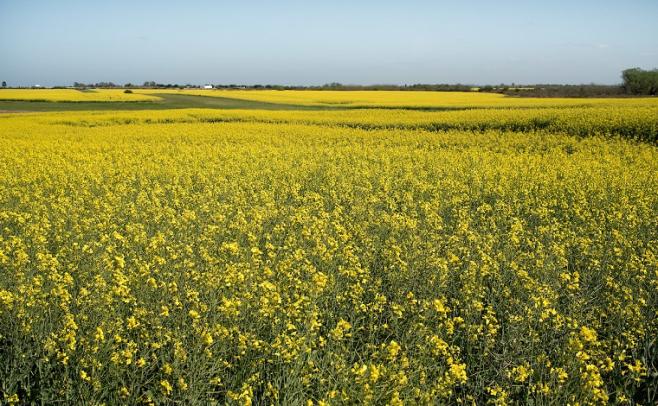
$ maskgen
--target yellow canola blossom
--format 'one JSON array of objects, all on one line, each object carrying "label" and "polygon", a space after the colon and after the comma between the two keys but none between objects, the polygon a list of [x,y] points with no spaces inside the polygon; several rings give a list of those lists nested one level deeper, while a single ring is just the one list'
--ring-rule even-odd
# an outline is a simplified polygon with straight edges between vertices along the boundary
[{"label": "yellow canola blossom", "polygon": [[399,110],[301,111],[225,111],[203,110],[4,114],[0,118],[0,403],[178,404],[558,404],[655,403],[651,390],[657,377],[654,340],[658,335],[658,161],[655,106],[602,106],[436,112]]},{"label": "yellow canola blossom", "polygon": [[[471,109],[451,111],[418,111],[401,109],[389,110],[384,109],[305,111],[230,110],[191,109],[148,111],[58,113],[46,113],[35,116],[34,123],[78,127],[91,127],[141,124],[212,123],[235,122],[273,124],[291,124],[308,125],[331,128],[343,127],[367,130],[399,130],[441,132],[456,130],[474,132],[496,130],[515,133],[534,132],[568,134],[582,138],[593,136],[618,137],[658,143],[658,106],[646,104],[638,107],[604,106],[583,108],[578,107],[506,109]],[[238,249],[236,242],[224,242],[226,250]],[[197,216],[192,210],[185,216]]]}]

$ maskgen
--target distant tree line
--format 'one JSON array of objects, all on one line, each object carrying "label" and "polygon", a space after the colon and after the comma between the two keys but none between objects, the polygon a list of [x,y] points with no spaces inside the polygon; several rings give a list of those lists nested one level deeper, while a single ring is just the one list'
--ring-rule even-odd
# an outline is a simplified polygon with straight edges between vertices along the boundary
[{"label": "distant tree line", "polygon": [[485,86],[479,89],[482,92],[492,92],[505,94],[510,96],[533,97],[618,97],[626,95],[621,85],[608,85],[592,84],[570,85],[542,84],[535,85],[519,87],[513,86],[501,86],[495,87],[489,86]]},{"label": "distant tree line", "polygon": [[[306,86],[259,84],[215,84],[211,87],[218,89],[317,90],[348,91],[352,90],[393,91],[458,91],[463,92],[474,91],[505,94],[510,96],[531,97],[616,97],[625,96],[658,95],[658,69],[644,70],[638,68],[623,70],[622,75],[623,84],[617,85],[583,84],[579,85],[544,84],[525,85],[511,84],[490,85],[480,86],[464,84],[426,84],[398,85],[390,84],[356,85],[333,82],[318,86]],[[155,81],[146,81],[141,85],[127,83],[123,85],[107,82],[88,83],[74,82],[73,87],[80,89],[93,88],[160,88],[169,89],[202,88],[202,86],[187,83],[183,84],[159,83]],[[6,83],[2,81],[2,87],[6,87]]]},{"label": "distant tree line", "polygon": [[622,84],[618,85],[604,85],[594,84],[572,85],[543,84],[521,87],[501,85],[497,87],[489,86],[482,87],[478,90],[485,92],[496,92],[511,95],[530,97],[609,97],[632,96],[653,96],[658,95],[658,69],[648,70],[643,70],[639,68],[626,69],[622,73]]},{"label": "distant tree line", "polygon": [[[154,81],[145,81],[141,87],[152,88],[180,88],[178,89],[187,88],[199,88],[202,86],[186,83],[188,84],[175,84],[167,83],[169,84],[158,83]],[[135,85],[128,83],[123,86],[127,88],[130,87],[140,87],[139,85]]]},{"label": "distant tree line", "polygon": [[[473,85],[453,84],[424,84],[402,85],[381,84],[371,85],[347,85],[335,82],[317,86],[282,85],[262,84],[213,84],[212,87],[219,89],[256,89],[279,90],[338,90],[342,91],[357,90],[385,90],[408,91],[473,91]],[[191,84],[183,84],[159,83],[155,81],[146,81],[141,85],[129,83],[122,85],[111,82],[84,83],[75,81],[72,86],[79,89],[94,88],[181,88],[202,88],[203,86]]]},{"label": "distant tree line", "polygon": [[466,92],[474,90],[474,85],[456,84],[429,84],[395,85],[385,84],[363,85],[347,85],[335,82],[333,82],[319,86],[296,87],[300,89],[327,90],[337,90],[341,91],[360,90],[369,90],[400,91],[451,91]]},{"label": "distant tree line", "polygon": [[639,68],[631,68],[623,71],[622,76],[623,82],[622,86],[626,94],[639,95],[658,95],[658,69],[648,70],[643,70]]},{"label": "distant tree line", "polygon": [[[141,88],[139,87],[148,88],[197,88],[201,87],[197,85],[187,84],[182,85],[178,84],[168,84],[158,83],[154,81],[146,81],[141,85],[130,83],[123,84],[123,85],[112,82],[85,83],[77,81],[73,83],[73,87],[78,89],[95,88]],[[56,86],[53,88],[60,88],[64,86]]]},{"label": "distant tree line", "polygon": [[117,85],[112,82],[104,82],[90,83],[74,82],[73,87],[81,89],[90,88],[111,88],[122,87],[119,85]]}]

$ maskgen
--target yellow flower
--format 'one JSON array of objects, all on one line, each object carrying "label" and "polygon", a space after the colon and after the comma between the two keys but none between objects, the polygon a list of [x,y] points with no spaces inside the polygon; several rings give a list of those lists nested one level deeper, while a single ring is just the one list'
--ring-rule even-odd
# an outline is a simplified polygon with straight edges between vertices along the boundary
[{"label": "yellow flower", "polygon": [[587,342],[596,342],[597,338],[597,336],[596,331],[585,326],[582,326],[580,330],[580,334],[583,339]]},{"label": "yellow flower", "polygon": [[169,395],[172,393],[173,389],[173,388],[169,382],[170,381],[165,380],[161,380],[160,383],[162,390],[165,395]]},{"label": "yellow flower", "polygon": [[213,344],[213,339],[212,335],[208,332],[204,332],[202,335],[202,339],[203,343],[207,346],[209,346]]},{"label": "yellow flower", "polygon": [[135,316],[131,316],[127,318],[126,323],[128,329],[133,329],[139,326],[139,322],[137,320]]},{"label": "yellow flower", "polygon": [[522,383],[528,380],[528,379],[532,373],[532,369],[526,364],[524,365],[520,365],[516,367],[513,368],[510,375],[516,382],[521,383]]},{"label": "yellow flower", "polygon": [[392,359],[396,358],[401,348],[399,344],[395,341],[391,341],[387,347],[388,355],[389,358]]},{"label": "yellow flower", "polygon": [[180,377],[177,382],[177,384],[180,390],[183,391],[187,391],[188,387],[188,385],[185,381],[184,378]]},{"label": "yellow flower", "polygon": [[635,359],[634,363],[627,363],[626,366],[629,372],[630,371],[633,378],[636,382],[641,382],[643,377],[647,375],[647,369],[640,360]]},{"label": "yellow flower", "polygon": [[17,394],[9,395],[5,394],[5,401],[10,405],[18,404],[20,400]]},{"label": "yellow flower", "polygon": [[466,365],[462,363],[454,363],[450,365],[449,373],[452,378],[457,382],[460,383],[464,383],[466,382],[468,378],[466,372]]},{"label": "yellow flower", "polygon": [[558,382],[563,383],[568,379],[568,373],[562,368],[556,368],[553,370],[556,375]]},{"label": "yellow flower", "polygon": [[342,319],[340,319],[337,324],[335,328],[330,331],[330,336],[336,340],[339,340],[346,336],[346,332],[348,332],[352,327],[350,323]]},{"label": "yellow flower", "polygon": [[96,330],[96,334],[95,332],[94,339],[98,342],[104,342],[105,340],[105,336],[103,331],[101,327],[97,327]]}]

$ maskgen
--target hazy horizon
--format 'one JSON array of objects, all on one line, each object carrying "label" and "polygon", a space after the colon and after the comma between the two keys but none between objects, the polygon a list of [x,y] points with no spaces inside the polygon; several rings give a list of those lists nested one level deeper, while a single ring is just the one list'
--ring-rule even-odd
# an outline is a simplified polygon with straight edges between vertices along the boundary
[{"label": "hazy horizon", "polygon": [[124,0],[102,3],[67,0],[61,2],[0,0],[0,81],[6,81],[9,86],[70,85],[74,82],[158,83],[318,85],[330,82],[364,84],[458,83],[480,85],[506,83],[617,84],[623,69],[634,67],[650,69],[658,66],[658,2],[648,0],[567,2],[509,1],[500,3],[473,1],[456,4],[449,2],[410,1],[404,4],[382,1],[316,3],[285,1],[274,4],[262,1],[238,3],[192,1],[182,4],[166,1],[129,2]]}]

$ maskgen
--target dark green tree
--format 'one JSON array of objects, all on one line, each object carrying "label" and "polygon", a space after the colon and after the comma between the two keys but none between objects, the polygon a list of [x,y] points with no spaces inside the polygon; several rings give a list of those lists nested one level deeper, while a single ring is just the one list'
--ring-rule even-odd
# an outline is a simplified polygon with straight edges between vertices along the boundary
[{"label": "dark green tree", "polygon": [[658,95],[658,69],[649,70],[645,70],[638,68],[630,68],[632,69],[627,69],[622,72],[623,86],[626,93],[636,95]]}]

